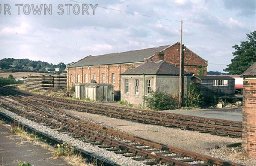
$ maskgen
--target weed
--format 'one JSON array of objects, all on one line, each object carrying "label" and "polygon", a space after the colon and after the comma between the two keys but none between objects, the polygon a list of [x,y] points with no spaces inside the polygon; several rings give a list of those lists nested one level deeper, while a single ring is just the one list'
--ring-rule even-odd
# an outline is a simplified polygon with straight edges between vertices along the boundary
[{"label": "weed", "polygon": [[54,156],[58,157],[63,156],[69,156],[74,154],[74,148],[68,144],[66,143],[62,144],[57,144],[57,146],[54,152]]},{"label": "weed", "polygon": [[18,163],[18,166],[32,166],[30,163],[21,161]]},{"label": "weed", "polygon": [[119,104],[129,107],[133,107],[133,104],[132,104],[125,100],[121,100],[120,102],[119,100]]},{"label": "weed", "polygon": [[89,102],[93,101],[89,98],[85,98],[85,101]]}]

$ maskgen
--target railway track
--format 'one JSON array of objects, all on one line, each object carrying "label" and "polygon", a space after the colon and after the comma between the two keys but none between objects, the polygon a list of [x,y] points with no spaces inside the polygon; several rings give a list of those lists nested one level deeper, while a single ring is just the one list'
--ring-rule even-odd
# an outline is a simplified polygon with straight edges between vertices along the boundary
[{"label": "railway track", "polygon": [[179,165],[183,166],[190,165],[232,165],[236,166],[237,164],[217,159],[207,156],[168,146],[138,137],[116,130],[112,128],[87,121],[81,120],[65,113],[65,111],[61,108],[56,108],[55,106],[46,104],[37,98],[32,99],[30,96],[16,97],[0,97],[1,108],[2,107],[19,115],[31,120],[62,132],[68,133],[74,137],[81,140],[98,146],[122,155],[141,161],[145,164],[152,165]]},{"label": "railway track", "polygon": [[[238,138],[242,136],[242,124],[241,122],[225,120],[220,119],[206,118],[195,116],[182,115],[178,114],[170,113],[158,112],[146,110],[142,110],[136,109],[111,106],[100,104],[95,103],[83,102],[71,100],[58,98],[54,98],[45,96],[38,95],[35,100],[37,100],[51,107],[58,108],[68,109],[95,114],[98,114],[110,117],[129,120],[134,121],[141,123],[159,125],[167,127],[179,128],[187,130],[197,131],[205,133],[209,133],[214,135],[225,136],[233,137]],[[27,98],[29,100],[34,100],[36,98],[32,96]]]},{"label": "railway track", "polygon": [[26,92],[17,91],[10,89],[5,88],[5,94],[15,94],[15,93],[22,96],[26,95],[26,100],[33,102],[39,101],[50,107],[60,109],[58,108],[66,109],[95,114],[98,114],[114,118],[129,120],[141,123],[159,125],[163,126],[168,127],[178,128],[186,130],[198,131],[204,133],[209,133],[214,135],[225,136],[233,137],[238,138],[242,136],[242,123],[237,121],[233,121],[218,119],[208,118],[170,113],[159,112],[153,111],[130,108],[119,107],[106,105],[102,104],[78,101],[60,98],[56,98],[40,95],[33,94],[29,94]]}]

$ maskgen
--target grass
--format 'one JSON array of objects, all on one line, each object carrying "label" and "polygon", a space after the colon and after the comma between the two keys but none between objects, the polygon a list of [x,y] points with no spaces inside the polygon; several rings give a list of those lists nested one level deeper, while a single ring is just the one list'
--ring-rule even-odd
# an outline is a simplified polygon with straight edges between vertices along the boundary
[{"label": "grass", "polygon": [[125,100],[121,100],[120,102],[119,100],[119,104],[129,107],[133,107],[133,104],[132,104]]},{"label": "grass", "polygon": [[21,161],[18,163],[18,166],[32,166],[30,163]]}]

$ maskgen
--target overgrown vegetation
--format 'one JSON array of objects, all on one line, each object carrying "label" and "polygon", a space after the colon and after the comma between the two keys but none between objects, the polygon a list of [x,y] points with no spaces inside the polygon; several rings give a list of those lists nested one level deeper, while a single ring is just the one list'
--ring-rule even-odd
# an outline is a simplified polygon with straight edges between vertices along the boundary
[{"label": "overgrown vegetation", "polygon": [[119,104],[129,107],[133,107],[133,104],[132,104],[125,100],[121,100],[120,102],[119,100]]},{"label": "overgrown vegetation", "polygon": [[30,71],[35,72],[46,72],[53,71],[56,69],[54,68],[59,68],[59,72],[61,72],[65,70],[66,66],[64,63],[60,63],[56,65],[53,65],[55,64],[39,61],[34,61],[27,59],[19,59],[9,58],[5,58],[1,60],[0,61],[0,69],[4,71],[21,72],[26,72]]},{"label": "overgrown vegetation", "polygon": [[173,109],[177,108],[178,104],[177,99],[168,94],[164,92],[156,91],[157,92],[152,92],[150,95],[145,97],[144,99],[147,105],[150,109],[159,110],[164,110]]},{"label": "overgrown vegetation", "polygon": [[21,161],[18,163],[18,166],[32,166],[30,163]]},{"label": "overgrown vegetation", "polygon": [[194,107],[192,108],[198,107],[202,107],[203,101],[204,99],[202,94],[200,90],[200,88],[198,84],[190,84],[188,88],[187,96],[186,97],[185,102],[185,106],[188,107]]},{"label": "overgrown vegetation", "polygon": [[58,157],[63,156],[69,156],[74,154],[74,148],[66,143],[62,144],[57,144],[57,147],[54,152],[54,155]]},{"label": "overgrown vegetation", "polygon": [[9,75],[9,77],[7,78],[0,77],[0,87],[3,86],[14,84],[20,84],[23,82],[21,81],[16,81],[14,77],[12,76],[14,75]]},{"label": "overgrown vegetation", "polygon": [[199,85],[201,84],[197,84],[193,83],[188,88],[188,92],[185,101],[185,105],[186,107],[190,107],[194,108],[198,107],[202,108],[213,107],[217,104],[218,100],[218,96],[212,91],[202,86]]}]

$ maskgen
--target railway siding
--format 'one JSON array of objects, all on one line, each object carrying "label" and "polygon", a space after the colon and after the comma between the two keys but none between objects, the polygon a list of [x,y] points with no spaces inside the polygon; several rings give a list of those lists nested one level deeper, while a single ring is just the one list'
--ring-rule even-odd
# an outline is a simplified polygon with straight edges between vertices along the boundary
[{"label": "railway siding", "polygon": [[[110,117],[129,120],[134,121],[141,123],[158,125],[168,127],[179,128],[187,130],[198,131],[215,135],[226,136],[238,138],[241,138],[242,134],[242,123],[238,121],[233,121],[220,119],[206,118],[196,116],[182,115],[173,113],[157,112],[144,110],[121,108],[123,107],[108,106],[100,104],[76,101],[64,99],[47,97],[45,96],[38,96],[37,100],[45,104],[49,107],[54,108],[59,108],[66,109],[95,114],[98,114]],[[29,97],[28,100],[35,101],[34,97]]]},{"label": "railway siding", "polygon": [[61,109],[53,108],[43,104],[40,100],[39,102],[33,100],[29,100],[29,97],[13,97],[12,100],[18,101],[18,103],[7,100],[3,98],[1,100],[1,105],[7,109],[11,111],[27,118],[36,122],[41,123],[54,129],[60,131],[68,132],[72,137],[82,139],[87,142],[106,148],[113,150],[118,153],[131,157],[135,160],[141,160],[143,164],[148,164],[150,165],[155,164],[188,165],[210,165],[208,164],[225,165],[227,164],[232,165],[239,165],[234,163],[228,162],[218,159],[188,151],[179,149],[175,148],[177,147],[168,146],[138,137],[104,126],[93,123],[76,118],[67,114]]}]

